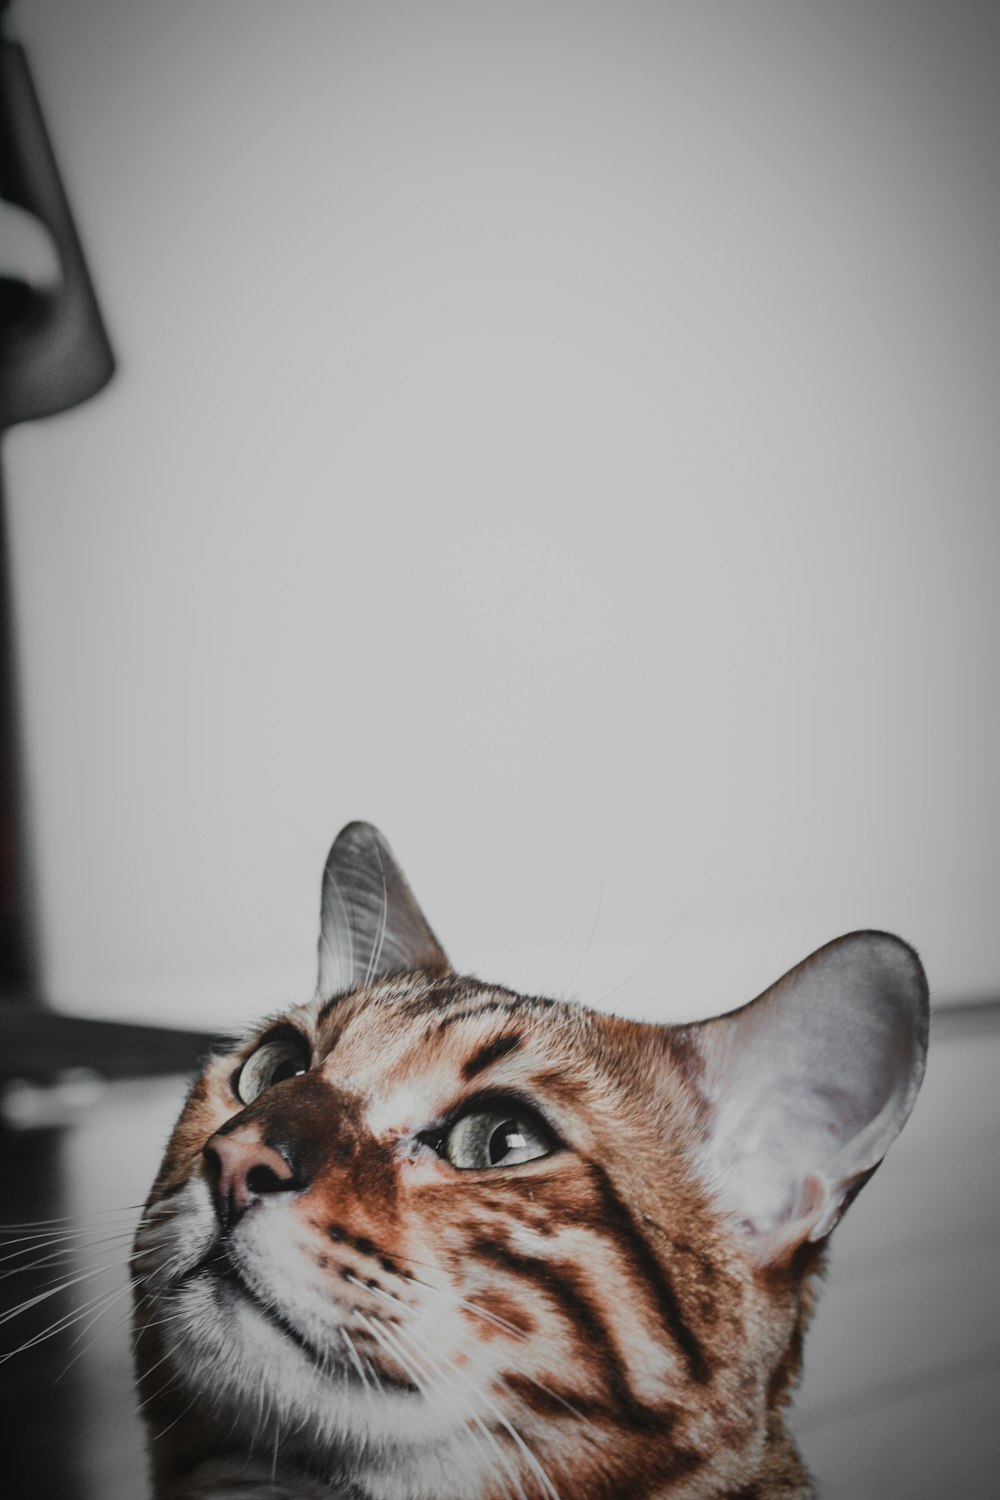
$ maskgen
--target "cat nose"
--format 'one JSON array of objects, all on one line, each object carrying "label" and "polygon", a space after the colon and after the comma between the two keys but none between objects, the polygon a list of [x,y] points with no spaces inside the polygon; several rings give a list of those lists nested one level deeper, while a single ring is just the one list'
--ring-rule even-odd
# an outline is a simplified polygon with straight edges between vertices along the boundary
[{"label": "cat nose", "polygon": [[300,1185],[290,1163],[281,1152],[265,1142],[253,1124],[228,1132],[216,1132],[203,1147],[203,1158],[216,1212],[223,1229],[229,1230],[250,1206],[267,1195],[296,1189]]}]

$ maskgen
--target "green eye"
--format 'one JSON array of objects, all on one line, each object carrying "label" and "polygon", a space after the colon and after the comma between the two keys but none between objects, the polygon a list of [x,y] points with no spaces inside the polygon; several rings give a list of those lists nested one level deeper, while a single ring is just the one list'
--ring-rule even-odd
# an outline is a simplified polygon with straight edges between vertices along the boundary
[{"label": "green eye", "polygon": [[267,1088],[306,1071],[310,1061],[308,1049],[304,1038],[287,1034],[266,1041],[250,1056],[239,1071],[234,1082],[235,1091],[243,1104],[252,1104]]},{"label": "green eye", "polygon": [[441,1149],[452,1166],[461,1169],[479,1169],[513,1166],[549,1155],[557,1144],[551,1131],[538,1117],[521,1105],[514,1103],[506,1106],[501,1103],[469,1111],[454,1122],[444,1138]]}]

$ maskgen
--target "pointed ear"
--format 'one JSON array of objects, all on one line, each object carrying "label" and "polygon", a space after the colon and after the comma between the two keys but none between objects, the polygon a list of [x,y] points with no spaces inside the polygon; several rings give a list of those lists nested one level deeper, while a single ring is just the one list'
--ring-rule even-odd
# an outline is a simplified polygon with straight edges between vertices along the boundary
[{"label": "pointed ear", "polygon": [[324,872],[322,888],[317,997],[326,1000],[384,976],[414,970],[447,971],[449,962],[418,906],[381,833],[367,822],[352,822],[339,833],[329,853]]},{"label": "pointed ear", "polygon": [[856,932],[825,945],[743,1009],[691,1028],[704,1064],[702,1086],[710,1106],[704,1161],[707,1180],[724,1207],[736,1218],[758,1264],[776,1260],[805,1241],[823,1239],[881,1159],[910,1112],[923,1075],[928,1028],[928,991],[917,953],[896,937],[880,932]]}]

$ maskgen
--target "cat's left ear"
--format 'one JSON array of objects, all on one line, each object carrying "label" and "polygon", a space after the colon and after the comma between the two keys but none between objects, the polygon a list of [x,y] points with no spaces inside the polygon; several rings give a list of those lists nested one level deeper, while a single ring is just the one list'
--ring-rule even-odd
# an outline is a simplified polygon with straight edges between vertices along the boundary
[{"label": "cat's left ear", "polygon": [[382,834],[373,825],[358,821],[347,825],[335,839],[323,873],[317,999],[326,1000],[388,975],[417,970],[447,972],[450,964],[417,903]]},{"label": "cat's left ear", "polygon": [[822,1240],[879,1162],[909,1115],[924,1073],[928,1024],[928,986],[917,954],[899,939],[881,932],[856,932],[832,942],[798,965],[755,1001],[737,1011],[685,1030],[697,1046],[703,1065],[700,1086],[709,1106],[702,1160],[708,1185],[737,1222],[755,1262],[774,1262],[806,1240]]}]

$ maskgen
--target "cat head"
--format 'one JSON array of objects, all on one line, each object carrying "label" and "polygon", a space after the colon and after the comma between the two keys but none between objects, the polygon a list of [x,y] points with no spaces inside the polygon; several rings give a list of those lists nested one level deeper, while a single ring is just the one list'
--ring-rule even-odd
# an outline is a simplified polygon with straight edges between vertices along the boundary
[{"label": "cat head", "polygon": [[806,1483],[778,1415],[794,1377],[812,1276],[829,1233],[904,1123],[922,1078],[927,1026],[927,987],[914,951],[887,933],[857,932],[825,946],[742,1010],[681,1028],[647,1025],[456,976],[379,832],[355,822],[337,837],[324,872],[317,995],[278,1015],[208,1066],[189,1094],[147,1205],[137,1241],[136,1308],[141,1392],[150,1422],[158,1495],[218,1472],[288,1474],[289,1494],[346,1492],[379,1500],[489,1500],[493,1497],[728,1495],[753,1482]]}]

